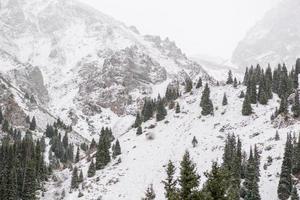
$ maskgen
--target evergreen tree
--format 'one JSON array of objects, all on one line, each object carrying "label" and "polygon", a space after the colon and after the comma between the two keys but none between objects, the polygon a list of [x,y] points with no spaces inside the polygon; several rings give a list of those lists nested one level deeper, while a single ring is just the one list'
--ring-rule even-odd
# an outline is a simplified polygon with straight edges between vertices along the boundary
[{"label": "evergreen tree", "polygon": [[92,150],[97,148],[97,145],[95,139],[93,138],[91,143],[90,146],[91,151]]},{"label": "evergreen tree", "polygon": [[157,121],[161,121],[165,119],[165,117],[167,114],[167,110],[165,108],[164,104],[162,100],[161,99],[158,103],[157,110],[156,119]]},{"label": "evergreen tree", "polygon": [[105,135],[103,132],[100,136],[99,142],[96,154],[96,169],[98,170],[102,169],[109,163],[111,159],[110,157],[109,146],[109,142],[105,136]]},{"label": "evergreen tree", "polygon": [[119,140],[117,140],[113,150],[113,156],[112,154],[113,158],[115,158],[120,155],[121,155],[121,149],[120,145]]},{"label": "evergreen tree", "polygon": [[206,82],[205,88],[202,94],[200,105],[202,107],[202,111],[201,114],[205,116],[210,115],[214,114],[213,113],[213,105],[211,100],[210,99],[210,90],[207,83]]},{"label": "evergreen tree", "polygon": [[196,89],[200,89],[198,88],[202,87],[202,81],[201,76],[198,80],[197,84],[196,85]]},{"label": "evergreen tree", "polygon": [[238,83],[236,78],[234,78],[233,87],[236,88],[237,88]]},{"label": "evergreen tree", "polygon": [[81,169],[80,172],[78,179],[78,183],[82,183],[84,178],[83,175],[83,173]]},{"label": "evergreen tree", "polygon": [[294,82],[294,86],[296,89],[299,88],[299,81],[300,67],[300,59],[299,57],[296,61],[295,74]]},{"label": "evergreen tree", "polygon": [[180,198],[184,200],[192,200],[192,198],[195,192],[195,190],[199,185],[199,180],[200,178],[196,171],[196,166],[191,159],[188,151],[187,150],[184,156],[183,155],[183,159],[181,162],[180,174],[179,183],[181,187],[180,192]]},{"label": "evergreen tree", "polygon": [[268,103],[268,98],[263,85],[260,85],[259,88],[258,100],[260,104],[265,105]]},{"label": "evergreen tree", "polygon": [[78,163],[80,160],[80,151],[79,147],[77,147],[77,151],[75,159],[75,163]]},{"label": "evergreen tree", "polygon": [[96,173],[96,168],[94,163],[94,159],[92,159],[91,163],[88,170],[87,175],[89,177],[93,177]]},{"label": "evergreen tree", "polygon": [[180,106],[178,102],[176,105],[176,108],[175,113],[178,113],[176,114],[180,113]]},{"label": "evergreen tree", "polygon": [[8,133],[9,129],[9,124],[8,120],[4,119],[4,121],[2,127],[2,131]]},{"label": "evergreen tree", "polygon": [[36,129],[36,120],[34,115],[33,117],[30,124],[30,128],[29,129],[33,131]]},{"label": "evergreen tree", "polygon": [[193,147],[195,148],[198,144],[198,142],[195,136],[194,135],[192,142]]},{"label": "evergreen tree", "polygon": [[145,198],[142,198],[142,200],[154,200],[156,196],[155,192],[154,191],[152,183],[147,189],[145,194]]},{"label": "evergreen tree", "polygon": [[189,78],[188,77],[185,81],[185,91],[186,93],[191,92],[191,91],[193,87],[193,83],[191,79]]},{"label": "evergreen tree", "polygon": [[294,103],[292,107],[293,114],[295,118],[298,118],[300,115],[300,105],[299,98],[299,94],[298,90],[296,90],[295,95]]},{"label": "evergreen tree", "polygon": [[0,106],[0,123],[1,125],[4,119],[2,109]]},{"label": "evergreen tree", "polygon": [[175,167],[171,161],[169,161],[166,171],[167,177],[163,182],[165,191],[165,196],[167,200],[175,200],[177,196],[176,186],[177,182],[177,181],[174,177],[175,171]]},{"label": "evergreen tree", "polygon": [[280,139],[279,132],[277,130],[275,136],[275,141],[279,141]]},{"label": "evergreen tree", "polygon": [[230,69],[228,73],[228,77],[226,83],[227,84],[233,84],[233,81],[232,72]]},{"label": "evergreen tree", "polygon": [[223,107],[224,106],[228,104],[228,102],[227,97],[225,92],[224,94],[222,102]]},{"label": "evergreen tree", "polygon": [[288,112],[288,105],[286,97],[285,96],[281,98],[280,106],[277,114],[287,114]]},{"label": "evergreen tree", "polygon": [[144,103],[144,105],[142,111],[143,121],[145,122],[152,118],[153,116],[154,110],[154,106],[152,101],[147,99],[146,99]]},{"label": "evergreen tree", "polygon": [[141,113],[137,113],[136,119],[134,124],[133,127],[133,128],[137,128],[142,124],[142,120],[140,114]]},{"label": "evergreen tree", "polygon": [[241,91],[240,96],[239,94],[239,98],[244,98],[245,96],[244,91]]},{"label": "evergreen tree", "polygon": [[291,194],[292,190],[292,180],[291,176],[292,168],[292,140],[290,135],[288,135],[287,138],[285,149],[284,156],[282,164],[280,178],[277,191],[278,197],[281,200],[285,200],[289,198]]},{"label": "evergreen tree", "polygon": [[143,127],[139,126],[136,133],[137,135],[141,135],[142,133],[142,128]]},{"label": "evergreen tree", "polygon": [[252,113],[252,109],[250,101],[249,96],[250,95],[246,94],[243,104],[242,111],[242,115],[247,116],[251,115]]},{"label": "evergreen tree", "polygon": [[208,192],[211,199],[222,200],[229,200],[227,196],[228,182],[228,174],[222,168],[218,166],[216,162],[215,161],[212,165],[212,169],[210,173],[205,173],[205,175],[207,178],[206,185],[205,183],[204,190],[207,194]]},{"label": "evergreen tree", "polygon": [[294,185],[291,196],[291,200],[299,200],[299,196],[297,190],[297,189]]},{"label": "evergreen tree", "polygon": [[79,184],[78,178],[79,180],[78,173],[78,168],[75,166],[72,173],[71,185],[71,189],[78,189],[78,182]]}]

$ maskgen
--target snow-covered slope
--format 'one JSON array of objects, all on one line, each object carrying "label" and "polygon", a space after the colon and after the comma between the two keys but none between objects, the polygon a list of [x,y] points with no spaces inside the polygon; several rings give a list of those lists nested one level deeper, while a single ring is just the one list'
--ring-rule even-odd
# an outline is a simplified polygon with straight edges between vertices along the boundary
[{"label": "snow-covered slope", "polygon": [[136,110],[144,96],[156,95],[160,91],[164,92],[168,83],[177,78],[183,71],[193,78],[201,76],[205,80],[212,80],[200,65],[188,59],[175,44],[167,38],[162,40],[159,36],[141,35],[134,29],[92,8],[73,0],[0,0],[0,48],[3,55],[0,59],[1,66],[0,70],[7,78],[11,82],[20,87],[21,90],[35,96],[39,103],[52,114],[60,117],[87,138],[91,138],[99,131],[102,126],[119,126],[118,121],[123,115],[126,119],[128,114],[135,114]]},{"label": "snow-covered slope", "polygon": [[279,62],[286,62],[290,66],[295,65],[296,58],[300,56],[300,45],[299,41],[300,37],[300,30],[299,26],[300,20],[300,2],[297,0],[283,0],[279,5],[268,12],[262,20],[257,23],[254,27],[250,29],[246,36],[239,44],[235,50],[232,57],[232,62],[238,65],[243,69],[247,66],[258,63],[265,65],[269,63],[276,67]]},{"label": "snow-covered slope", "polygon": [[[236,90],[230,86],[221,86],[219,87],[211,87],[211,95],[215,108],[215,115],[207,117],[200,117],[201,109],[199,105],[202,90],[193,89],[193,95],[187,94],[183,95],[178,101],[181,106],[181,113],[176,115],[174,111],[169,110],[167,118],[163,121],[158,123],[154,120],[143,124],[144,134],[139,136],[136,135],[136,129],[132,129],[116,137],[120,140],[122,150],[121,163],[117,163],[117,159],[113,161],[103,170],[98,171],[95,177],[91,178],[85,178],[83,185],[84,189],[79,189],[84,195],[81,199],[102,199],[106,200],[125,199],[123,200],[141,199],[147,186],[152,182],[158,199],[164,199],[164,194],[163,186],[161,182],[165,177],[165,168],[169,159],[174,160],[178,169],[180,161],[185,150],[190,150],[193,159],[197,164],[197,169],[201,176],[201,184],[206,180],[202,173],[210,169],[212,160],[221,162],[225,137],[233,133],[240,137],[242,141],[244,150],[248,150],[251,145],[257,144],[261,153],[261,168],[260,191],[262,200],[273,199],[277,199],[278,174],[280,170],[286,136],[288,132],[299,133],[299,121],[287,127],[283,125],[279,126],[270,122],[270,117],[278,103],[278,97],[274,97],[267,106],[258,105],[253,107],[255,114],[249,117],[241,116],[242,100],[238,98],[241,91],[245,90],[244,86],[239,86]],[[47,199],[58,199],[64,189],[66,192],[66,199],[77,199],[78,191],[68,193],[70,185],[72,172],[67,169],[63,171],[56,173],[59,185],[50,184],[46,187],[49,188],[46,194]],[[84,157],[77,166],[83,169],[85,176],[90,163]],[[222,98],[225,90],[229,101],[228,106],[222,106]],[[267,160],[268,155],[273,158],[273,163],[265,169],[263,167]],[[199,142],[198,146],[193,149],[191,141],[195,135]],[[274,140],[276,130],[278,130],[281,138],[278,142]],[[153,134],[155,139],[151,140],[146,139],[148,134]],[[152,129],[148,128],[151,124],[156,126]]]}]

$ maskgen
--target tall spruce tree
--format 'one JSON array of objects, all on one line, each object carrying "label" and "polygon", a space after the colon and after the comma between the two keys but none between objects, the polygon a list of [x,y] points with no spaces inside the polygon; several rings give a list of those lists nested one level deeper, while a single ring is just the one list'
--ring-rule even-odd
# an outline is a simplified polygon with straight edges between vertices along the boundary
[{"label": "tall spruce tree", "polygon": [[198,88],[202,87],[202,80],[200,76],[196,85],[196,89],[200,89]]},{"label": "tall spruce tree", "polygon": [[156,119],[157,121],[161,121],[165,119],[165,117],[167,114],[167,110],[165,108],[163,100],[160,100],[158,103],[157,110]]},{"label": "tall spruce tree", "polygon": [[79,184],[78,178],[79,180],[78,173],[78,168],[75,166],[73,169],[71,181],[71,189],[78,189],[78,182]]},{"label": "tall spruce tree", "polygon": [[145,193],[145,197],[141,199],[144,200],[154,200],[156,196],[155,192],[153,188],[153,184],[151,184],[147,189]]},{"label": "tall spruce tree", "polygon": [[252,113],[252,109],[249,96],[247,93],[246,95],[243,102],[242,111],[242,115],[247,116],[251,115]]},{"label": "tall spruce tree", "polygon": [[202,94],[200,105],[202,107],[202,111],[201,114],[205,116],[209,115],[213,115],[213,104],[210,98],[210,90],[207,83],[206,82],[205,88]]},{"label": "tall spruce tree", "polygon": [[162,183],[164,184],[165,194],[166,199],[169,200],[174,200],[179,197],[178,196],[176,187],[177,181],[175,177],[174,179],[175,171],[175,167],[172,162],[173,161],[169,161],[166,171],[167,177]]},{"label": "tall spruce tree", "polygon": [[298,189],[294,186],[292,190],[291,199],[292,200],[299,200],[299,196],[297,190]]},{"label": "tall spruce tree", "polygon": [[112,153],[113,158],[115,158],[120,155],[121,155],[121,149],[120,145],[119,140],[117,140],[113,149],[113,155]]},{"label": "tall spruce tree", "polygon": [[228,104],[228,102],[227,97],[225,92],[223,96],[222,105],[224,106]]},{"label": "tall spruce tree", "polygon": [[94,163],[94,159],[93,158],[89,166],[87,174],[88,177],[92,177],[95,176],[96,172],[96,168]]},{"label": "tall spruce tree", "polygon": [[96,154],[96,169],[99,170],[104,168],[111,160],[109,149],[110,146],[106,136],[105,137],[104,131],[100,136],[99,142]]},{"label": "tall spruce tree", "polygon": [[179,184],[181,186],[180,191],[180,198],[184,200],[192,200],[192,198],[195,194],[195,190],[199,185],[199,180],[200,178],[196,171],[196,167],[195,163],[191,160],[190,155],[188,151],[186,151],[180,164],[181,165],[180,169],[180,173]]},{"label": "tall spruce tree", "polygon": [[33,117],[30,124],[30,128],[29,129],[33,131],[36,129],[36,119],[34,115]]},{"label": "tall spruce tree", "polygon": [[292,107],[293,114],[295,118],[298,118],[300,115],[300,106],[299,97],[299,93],[297,89],[295,93],[294,103]]},{"label": "tall spruce tree", "polygon": [[233,71],[229,70],[227,79],[226,84],[233,84],[233,81],[232,72]]}]

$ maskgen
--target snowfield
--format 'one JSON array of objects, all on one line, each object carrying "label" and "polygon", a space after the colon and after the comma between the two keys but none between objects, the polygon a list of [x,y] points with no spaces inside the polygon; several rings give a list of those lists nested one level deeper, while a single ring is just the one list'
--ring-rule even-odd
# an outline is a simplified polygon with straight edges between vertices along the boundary
[{"label": "snowfield", "polygon": [[[121,163],[117,162],[118,158],[112,161],[104,170],[98,171],[95,177],[91,178],[85,178],[84,182],[79,190],[85,195],[79,199],[100,199],[109,200],[122,199],[126,200],[141,199],[148,185],[153,184],[158,199],[164,199],[164,190],[161,182],[165,177],[165,167],[169,159],[174,161],[178,170],[179,164],[185,151],[189,150],[193,159],[197,164],[197,169],[201,176],[201,183],[205,183],[205,178],[203,172],[210,170],[212,161],[217,161],[222,162],[223,147],[226,136],[233,133],[237,136],[241,138],[244,150],[248,152],[250,146],[257,144],[261,154],[261,178],[259,183],[261,196],[262,200],[273,199],[277,199],[277,195],[278,175],[280,171],[286,136],[288,132],[299,133],[299,122],[295,122],[294,124],[287,127],[277,128],[270,122],[270,116],[279,104],[276,96],[269,102],[267,106],[257,105],[252,105],[255,113],[251,116],[245,117],[241,115],[242,101],[244,100],[238,98],[241,91],[245,90],[244,86],[240,86],[236,89],[231,86],[211,87],[211,96],[215,109],[215,116],[201,117],[201,109],[199,105],[201,94],[201,90],[193,89],[193,95],[185,94],[178,100],[181,106],[181,113],[176,115],[174,111],[168,110],[168,115],[164,121],[157,123],[154,119],[143,124],[143,134],[136,137],[136,128],[115,136],[119,139],[122,148]],[[69,194],[71,178],[71,171],[68,169],[60,172],[56,170],[55,174],[58,178],[58,182],[48,184],[44,199],[58,199],[63,190],[65,190],[66,199],[78,199],[78,190]],[[83,170],[85,177],[89,164],[85,157],[76,165]],[[225,90],[226,92],[229,104],[226,106],[222,106],[222,98]],[[273,163],[264,170],[263,166],[267,161],[268,156],[273,157]],[[193,148],[191,141],[195,135],[199,143],[197,147]],[[280,141],[273,140],[277,129],[280,135]],[[134,119],[124,119],[127,124],[133,123]],[[153,140],[146,139],[149,134],[153,136]],[[155,128],[149,129],[150,124],[155,126]]]}]

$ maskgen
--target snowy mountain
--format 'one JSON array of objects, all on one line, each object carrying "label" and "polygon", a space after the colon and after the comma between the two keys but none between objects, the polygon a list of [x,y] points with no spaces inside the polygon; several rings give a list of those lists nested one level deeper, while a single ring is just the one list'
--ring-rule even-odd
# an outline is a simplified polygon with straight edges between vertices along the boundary
[{"label": "snowy mountain", "polygon": [[120,117],[135,113],[144,96],[156,96],[160,93],[164,93],[168,83],[178,79],[179,74],[186,73],[192,78],[201,76],[205,80],[214,80],[196,63],[188,59],[176,45],[167,38],[163,40],[157,36],[144,36],[139,34],[136,28],[130,27],[92,8],[73,0],[0,0],[0,44],[1,48],[0,55],[1,72],[6,78],[23,92],[35,97],[36,101],[53,115],[61,118],[89,138],[98,131],[104,125],[114,126]]},{"label": "snowy mountain", "polygon": [[268,12],[266,14],[262,20],[249,30],[245,38],[239,43],[232,56],[232,62],[238,65],[243,69],[247,66],[258,63],[265,65],[269,63],[273,66],[277,66],[279,62],[284,62],[291,66],[295,65],[296,58],[300,56],[300,45],[299,41],[300,35],[300,30],[298,24],[300,23],[299,19],[300,3],[298,0],[283,0],[280,4]]}]

